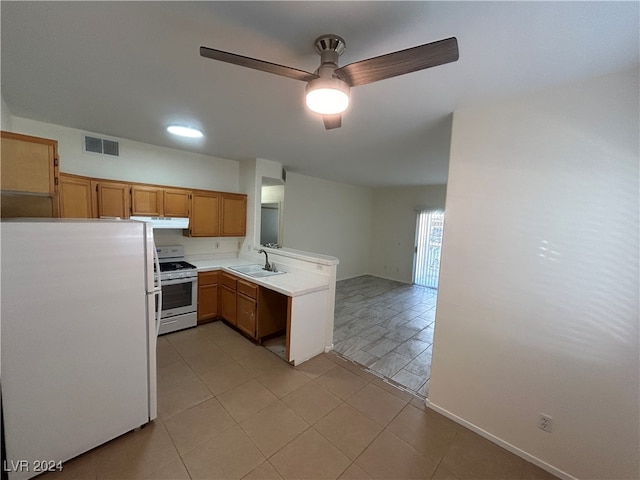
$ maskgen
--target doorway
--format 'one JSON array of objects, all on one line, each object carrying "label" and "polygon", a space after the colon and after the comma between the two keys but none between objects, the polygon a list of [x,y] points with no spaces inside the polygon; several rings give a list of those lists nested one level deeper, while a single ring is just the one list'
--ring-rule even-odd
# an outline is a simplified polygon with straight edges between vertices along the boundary
[{"label": "doorway", "polygon": [[417,214],[416,240],[413,275],[413,284],[423,286],[437,290],[438,286],[444,219],[444,211],[422,211]]}]

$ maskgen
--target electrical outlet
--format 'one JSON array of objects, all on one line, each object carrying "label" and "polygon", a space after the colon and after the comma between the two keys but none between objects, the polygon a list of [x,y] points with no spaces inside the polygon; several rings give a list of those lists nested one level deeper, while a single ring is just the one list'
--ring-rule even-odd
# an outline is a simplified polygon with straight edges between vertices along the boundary
[{"label": "electrical outlet", "polygon": [[543,413],[539,414],[538,424],[538,428],[548,433],[552,433],[553,422],[553,418],[550,416]]}]

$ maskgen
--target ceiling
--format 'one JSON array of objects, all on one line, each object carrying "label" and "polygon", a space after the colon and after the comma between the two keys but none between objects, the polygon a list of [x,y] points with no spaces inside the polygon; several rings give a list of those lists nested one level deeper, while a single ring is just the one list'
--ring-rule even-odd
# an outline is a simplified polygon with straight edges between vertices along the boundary
[{"label": "ceiling", "polygon": [[[637,2],[160,2],[1,2],[2,95],[13,115],[167,147],[236,160],[262,158],[282,163],[289,171],[357,185],[386,186],[446,183],[452,112],[459,108],[493,102],[529,91],[639,66]],[[313,72],[320,63],[312,43],[318,35],[334,32],[346,40],[347,49],[340,59],[341,65],[453,36],[458,38],[460,60],[452,63],[352,89],[351,104],[340,129],[325,131],[321,118],[304,107],[304,82],[199,57],[199,46],[206,46]],[[187,141],[169,137],[164,128],[168,123],[186,123],[202,128],[205,139]]]}]

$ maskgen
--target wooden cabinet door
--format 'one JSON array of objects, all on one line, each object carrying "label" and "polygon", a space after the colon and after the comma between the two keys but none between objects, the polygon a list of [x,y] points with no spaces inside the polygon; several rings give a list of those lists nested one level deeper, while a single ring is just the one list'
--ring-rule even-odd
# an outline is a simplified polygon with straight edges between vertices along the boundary
[{"label": "wooden cabinet door", "polygon": [[158,217],[163,215],[164,195],[163,197],[164,189],[150,186],[134,185],[131,188],[131,211],[132,215],[136,215]]},{"label": "wooden cabinet door", "polygon": [[1,137],[0,188],[5,191],[34,193],[53,196],[55,192],[55,180],[57,173],[57,141],[2,131]]},{"label": "wooden cabinet door", "polygon": [[164,189],[164,216],[169,217],[189,217],[191,202],[190,198],[191,192],[187,190],[171,189]]},{"label": "wooden cabinet door", "polygon": [[218,193],[206,192],[192,192],[192,207],[190,219],[190,223],[188,232],[189,236],[198,237],[215,237],[220,235],[219,209],[220,203],[220,197]]},{"label": "wooden cabinet door", "polygon": [[249,336],[254,337],[256,336],[256,300],[238,292],[237,297],[237,327]]},{"label": "wooden cabinet door", "polygon": [[220,286],[220,309],[221,315],[225,320],[233,325],[237,325],[236,308],[236,290],[229,287],[224,284]]},{"label": "wooden cabinet door", "polygon": [[99,181],[92,181],[92,189],[95,194],[93,207],[94,217],[98,218],[109,217],[113,218],[116,217],[125,219],[129,218],[130,208],[130,185],[122,183],[101,180]]},{"label": "wooden cabinet door", "polygon": [[91,179],[84,177],[61,173],[59,176],[58,190],[59,216],[62,218],[92,218],[92,200]]},{"label": "wooden cabinet door", "polygon": [[246,221],[247,199],[246,195],[223,193],[221,195],[221,236],[246,236]]},{"label": "wooden cabinet door", "polygon": [[213,319],[218,316],[219,278],[219,271],[213,271],[211,272],[200,272],[198,275],[198,291],[197,314],[197,319],[199,324]]}]

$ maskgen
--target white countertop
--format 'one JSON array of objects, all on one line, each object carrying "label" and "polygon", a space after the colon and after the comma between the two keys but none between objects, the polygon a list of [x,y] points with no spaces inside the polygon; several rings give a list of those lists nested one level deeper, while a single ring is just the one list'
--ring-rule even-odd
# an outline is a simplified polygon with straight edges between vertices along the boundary
[{"label": "white countertop", "polygon": [[222,259],[200,260],[187,260],[197,268],[199,272],[221,270],[283,294],[289,296],[294,297],[329,289],[328,278],[325,276],[301,271],[284,273],[267,277],[258,278],[243,274],[229,268],[232,266],[256,264],[258,262],[254,262],[241,258],[220,258]]}]

